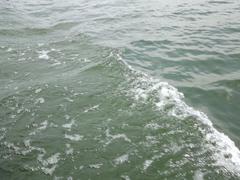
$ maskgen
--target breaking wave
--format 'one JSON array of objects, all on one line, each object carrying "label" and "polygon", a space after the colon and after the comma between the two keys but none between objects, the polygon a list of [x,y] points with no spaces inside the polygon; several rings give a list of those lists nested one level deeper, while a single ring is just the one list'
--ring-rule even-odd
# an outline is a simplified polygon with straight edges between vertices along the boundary
[{"label": "breaking wave", "polygon": [[[195,109],[184,102],[184,94],[178,91],[179,90],[166,82],[163,82],[159,79],[154,78],[143,72],[136,70],[123,59],[120,54],[116,53],[116,57],[121,64],[131,72],[126,74],[127,78],[131,84],[130,94],[133,96],[136,101],[147,102],[147,100],[154,96],[154,106],[161,112],[167,113],[167,115],[180,119],[191,118],[200,122],[204,125],[204,128],[199,128],[199,131],[203,134],[206,141],[205,145],[212,153],[212,157],[215,163],[212,165],[223,167],[228,171],[238,176],[240,175],[240,151],[233,141],[226,135],[222,132],[218,131],[213,124],[206,114],[200,111]],[[133,79],[132,74],[135,74]],[[113,53],[110,55],[115,56]]]}]

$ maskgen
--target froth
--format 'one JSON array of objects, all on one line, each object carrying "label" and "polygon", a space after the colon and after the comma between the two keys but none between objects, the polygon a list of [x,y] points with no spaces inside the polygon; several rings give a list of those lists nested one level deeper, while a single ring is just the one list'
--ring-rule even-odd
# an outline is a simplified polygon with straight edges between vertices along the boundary
[{"label": "froth", "polygon": [[157,109],[166,113],[170,116],[173,116],[179,119],[182,119],[190,117],[199,121],[207,127],[203,132],[208,143],[206,145],[213,153],[213,157],[215,161],[217,166],[223,166],[229,171],[237,175],[240,175],[240,152],[233,141],[225,134],[220,132],[215,128],[210,120],[207,115],[200,111],[196,110],[184,102],[184,97],[183,93],[179,92],[176,88],[170,85],[166,82],[161,82],[160,80],[152,78],[152,77],[142,72],[135,70],[122,59],[120,55],[117,55],[118,59],[120,63],[127,67],[130,74],[134,74],[134,80],[128,75],[125,76],[130,80],[132,87],[130,90],[130,94],[138,101],[147,101],[150,97],[154,96],[154,104]]}]

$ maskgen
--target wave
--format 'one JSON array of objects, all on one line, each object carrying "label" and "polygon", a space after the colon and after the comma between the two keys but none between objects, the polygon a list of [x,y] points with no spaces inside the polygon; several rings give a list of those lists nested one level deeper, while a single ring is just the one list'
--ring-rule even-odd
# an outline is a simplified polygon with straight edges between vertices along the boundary
[{"label": "wave", "polygon": [[[204,125],[204,128],[199,128],[203,135],[206,141],[205,145],[212,153],[212,157],[215,163],[213,165],[225,168],[228,171],[240,177],[240,151],[233,141],[226,135],[216,129],[211,121],[205,113],[199,111],[188,105],[184,101],[184,94],[178,91],[179,90],[166,82],[163,82],[159,79],[154,78],[143,72],[136,70],[125,61],[123,59],[119,53],[113,54],[112,52],[111,56],[116,56],[117,60],[131,73],[126,73],[127,79],[132,83],[132,87],[130,91],[136,101],[142,101],[146,102],[150,97],[150,96],[154,96],[154,106],[161,112],[167,113],[167,115],[180,119],[191,118],[200,122]],[[134,79],[131,77],[134,73]]]}]

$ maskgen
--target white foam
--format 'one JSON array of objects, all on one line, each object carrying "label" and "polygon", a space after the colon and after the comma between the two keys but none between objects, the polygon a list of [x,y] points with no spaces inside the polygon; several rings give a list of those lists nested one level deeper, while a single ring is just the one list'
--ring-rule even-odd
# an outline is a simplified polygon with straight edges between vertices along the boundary
[{"label": "white foam", "polygon": [[69,102],[74,102],[74,100],[70,98],[66,97],[67,98],[63,98]]},{"label": "white foam", "polygon": [[156,123],[149,123],[145,125],[145,128],[150,128],[148,129],[156,130],[164,127],[162,127],[162,126]]},{"label": "white foam", "polygon": [[70,144],[66,144],[67,149],[66,149],[65,153],[68,155],[72,155],[74,150],[73,147],[72,149]]},{"label": "white foam", "polygon": [[86,113],[90,111],[91,111],[95,110],[99,108],[99,105],[94,105],[96,106],[93,106],[83,111]]},{"label": "white foam", "polygon": [[152,78],[152,77],[144,73],[135,70],[129,65],[118,55],[118,60],[129,68],[129,70],[137,76],[135,80],[129,79],[132,83],[133,87],[130,91],[132,93],[136,100],[145,101],[150,97],[153,96],[156,98],[155,103],[156,107],[161,111],[168,112],[168,116],[173,116],[181,119],[189,117],[192,117],[197,120],[208,126],[208,129],[204,130],[206,140],[208,141],[207,146],[214,154],[213,156],[215,161],[216,161],[216,165],[225,167],[229,171],[235,174],[240,175],[240,152],[233,141],[225,134],[220,132],[214,127],[212,123],[209,119],[205,113],[196,110],[189,106],[183,101],[184,95],[181,93],[174,87],[170,85],[166,82],[161,82],[160,80]]},{"label": "white foam", "polygon": [[53,165],[53,166],[49,168],[47,167],[41,167],[41,169],[43,172],[44,173],[48,175],[52,175],[55,170],[57,166],[58,165]]},{"label": "white foam", "polygon": [[44,45],[44,43],[38,43],[39,48],[40,47]]},{"label": "white foam", "polygon": [[52,175],[55,170],[60,159],[60,153],[56,153],[44,160],[43,157],[45,156],[46,152],[46,151],[38,155],[37,159],[42,165],[42,167],[40,167],[41,169],[45,174]]},{"label": "white foam", "polygon": [[21,151],[20,147],[15,146],[14,143],[12,143],[5,141],[3,144],[8,148],[14,150],[14,151],[16,154],[20,154],[20,149]]},{"label": "white foam", "polygon": [[71,129],[75,122],[76,121],[72,120],[70,122],[62,125],[62,127],[69,129]]},{"label": "white foam", "polygon": [[122,175],[121,178],[125,180],[130,180],[130,177],[126,175]]},{"label": "white foam", "polygon": [[14,119],[16,116],[17,115],[11,115],[10,118]]},{"label": "white foam", "polygon": [[49,124],[49,127],[54,127],[55,128],[60,127],[58,125],[52,122]]},{"label": "white foam", "polygon": [[37,127],[34,131],[29,133],[29,135],[37,135],[35,134],[41,132],[41,131],[46,129],[48,125],[49,124],[47,120],[46,120],[44,121],[39,125],[35,124],[32,125],[35,127]]},{"label": "white foam", "polygon": [[204,172],[203,174],[200,170],[196,170],[194,173],[193,179],[196,180],[204,180]]},{"label": "white foam", "polygon": [[38,89],[36,89],[35,92],[36,94],[42,91],[42,89],[40,88]]},{"label": "white foam", "polygon": [[66,180],[72,180],[74,179],[70,176],[66,178],[68,179]]},{"label": "white foam", "polygon": [[59,160],[60,153],[57,153],[52,156],[51,156],[45,160],[42,158],[45,156],[46,152],[44,148],[37,147],[31,146],[31,141],[30,139],[26,139],[23,141],[24,147],[19,147],[15,145],[13,144],[15,143],[5,142],[3,143],[6,147],[12,150],[15,154],[19,154],[24,156],[32,152],[33,151],[37,151],[41,153],[39,155],[38,153],[37,160],[41,163],[40,165],[42,166],[35,167],[31,167],[27,165],[25,165],[25,168],[29,169],[32,171],[36,171],[40,169],[46,174],[52,174],[57,166],[57,163]]},{"label": "white foam", "polygon": [[18,114],[22,112],[23,111],[24,111],[23,107],[22,107],[18,109],[17,112]]},{"label": "white foam", "polygon": [[50,51],[41,50],[43,51],[38,51],[39,55],[39,57],[38,55],[39,59],[43,59],[48,60],[49,58],[48,54],[49,52]]},{"label": "white foam", "polygon": [[63,64],[61,62],[56,60],[56,62],[55,60],[53,64],[51,64],[51,67],[57,66]]},{"label": "white foam", "polygon": [[51,164],[56,164],[59,160],[60,153],[57,153],[51,156],[46,160],[48,164],[53,165]]},{"label": "white foam", "polygon": [[30,139],[26,139],[22,142],[24,142],[24,146],[26,147],[30,147]]},{"label": "white foam", "polygon": [[46,129],[48,125],[48,121],[46,120],[44,121],[40,124],[41,126],[36,129],[41,130],[42,130]]},{"label": "white foam", "polygon": [[12,48],[8,48],[7,51],[8,52],[10,52],[14,50]]},{"label": "white foam", "polygon": [[144,164],[143,165],[143,170],[147,170],[149,166],[153,163],[153,160],[145,160]]},{"label": "white foam", "polygon": [[89,59],[85,58],[81,59],[83,62],[91,62]]},{"label": "white foam", "polygon": [[89,167],[92,168],[98,169],[104,164],[100,163],[98,164],[90,164]]},{"label": "white foam", "polygon": [[117,139],[123,139],[125,141],[130,143],[132,141],[124,134],[116,134],[114,135],[110,134],[109,130],[108,128],[105,132],[106,134],[107,139],[108,137],[108,141],[104,144],[107,145],[111,143],[113,143],[111,142]]},{"label": "white foam", "polygon": [[148,142],[144,144],[147,146],[151,146],[155,144],[159,143],[159,142],[156,137],[157,136],[146,136],[146,142]]},{"label": "white foam", "polygon": [[1,127],[3,128],[0,128],[0,141],[5,138],[6,134],[7,131],[5,127]]},{"label": "white foam", "polygon": [[65,134],[65,138],[70,140],[73,141],[79,141],[83,139],[83,136],[78,134],[71,135]]},{"label": "white foam", "polygon": [[41,97],[42,98],[37,98],[35,102],[35,104],[41,103],[39,104],[41,104],[45,102],[45,99]]},{"label": "white foam", "polygon": [[66,118],[64,119],[69,120],[70,118],[71,117],[67,114],[63,116]]},{"label": "white foam", "polygon": [[128,161],[129,155],[127,154],[123,154],[125,155],[122,155],[118,157],[115,159],[114,158],[114,163],[115,165],[119,165],[124,163]]}]

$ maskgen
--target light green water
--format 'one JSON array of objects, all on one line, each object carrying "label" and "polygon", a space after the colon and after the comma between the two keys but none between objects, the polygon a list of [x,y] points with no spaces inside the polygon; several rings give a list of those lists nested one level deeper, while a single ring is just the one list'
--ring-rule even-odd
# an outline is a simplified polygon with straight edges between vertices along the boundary
[{"label": "light green water", "polygon": [[240,2],[236,0],[226,1],[201,0],[140,1],[121,1],[117,0],[91,1],[76,0],[68,2],[59,0],[44,1],[22,0],[0,1],[0,171],[0,179],[6,180],[47,179],[107,179],[143,180],[150,179],[192,179],[196,180],[209,179],[240,179],[240,124],[239,120],[240,110],[240,63]]}]

